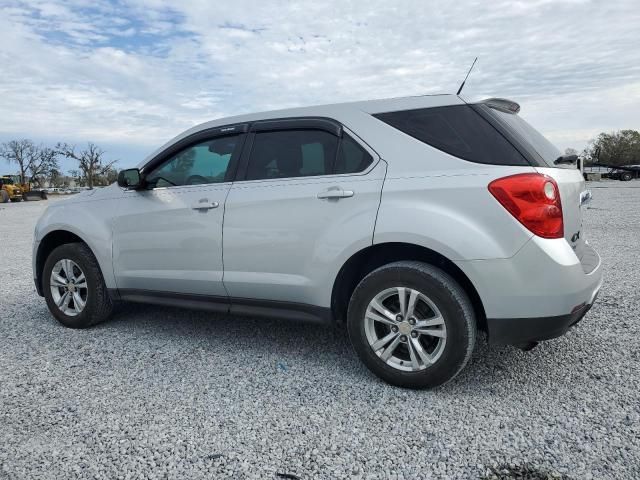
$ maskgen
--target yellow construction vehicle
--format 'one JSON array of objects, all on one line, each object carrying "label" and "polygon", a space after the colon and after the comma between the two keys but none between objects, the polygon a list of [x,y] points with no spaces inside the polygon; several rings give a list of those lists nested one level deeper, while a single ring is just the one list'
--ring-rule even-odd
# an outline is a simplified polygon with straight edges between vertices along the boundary
[{"label": "yellow construction vehicle", "polygon": [[10,200],[16,202],[23,200],[23,193],[19,185],[14,184],[13,179],[8,176],[2,176],[0,179],[0,203],[6,203]]},{"label": "yellow construction vehicle", "polygon": [[0,188],[7,194],[0,193],[0,203],[5,203],[9,201],[16,201],[35,199],[47,199],[47,195],[45,191],[39,190],[32,190],[30,183],[20,183],[20,175],[2,175],[0,178]]}]

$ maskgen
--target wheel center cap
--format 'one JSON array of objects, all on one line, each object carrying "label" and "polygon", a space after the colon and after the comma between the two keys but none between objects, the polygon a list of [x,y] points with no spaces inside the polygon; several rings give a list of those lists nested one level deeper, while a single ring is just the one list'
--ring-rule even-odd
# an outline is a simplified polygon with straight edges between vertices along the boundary
[{"label": "wheel center cap", "polygon": [[73,283],[69,283],[68,285],[68,289],[70,292],[74,292],[75,290],[75,285]]},{"label": "wheel center cap", "polygon": [[398,326],[400,333],[404,335],[409,335],[412,330],[412,326],[407,322],[401,322]]}]

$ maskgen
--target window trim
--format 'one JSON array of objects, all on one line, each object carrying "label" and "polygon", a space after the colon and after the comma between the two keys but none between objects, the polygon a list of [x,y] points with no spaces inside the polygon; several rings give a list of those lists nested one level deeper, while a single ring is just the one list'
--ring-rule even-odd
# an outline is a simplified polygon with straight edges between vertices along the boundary
[{"label": "window trim", "polygon": [[239,145],[238,143],[239,154],[231,157],[223,182],[210,183],[194,185],[180,185],[161,187],[156,187],[146,190],[150,191],[162,189],[217,185],[232,182],[236,176],[239,163],[244,151],[249,124],[244,124],[230,125],[212,128],[203,130],[190,135],[174,143],[161,152],[156,155],[140,169],[143,180],[146,176],[147,172],[155,169],[171,159],[180,152],[195,145],[211,140],[228,136],[238,136]]},{"label": "window trim", "polygon": [[252,123],[249,130],[251,132],[259,132],[285,130],[323,130],[339,138],[342,136],[342,124],[333,119],[326,117],[289,117],[285,118],[258,120]]}]

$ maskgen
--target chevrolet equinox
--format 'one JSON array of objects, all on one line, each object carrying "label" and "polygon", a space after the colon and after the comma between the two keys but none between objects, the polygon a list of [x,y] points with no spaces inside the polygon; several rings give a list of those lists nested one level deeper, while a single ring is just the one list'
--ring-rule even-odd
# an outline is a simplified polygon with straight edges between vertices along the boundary
[{"label": "chevrolet equinox", "polygon": [[437,95],[339,104],[285,110],[220,119],[194,127],[167,143],[135,168],[121,171],[116,185],[84,192],[50,206],[37,223],[33,248],[33,269],[37,292],[44,297],[51,312],[66,327],[85,328],[108,318],[115,302],[126,301],[207,309],[223,313],[327,322],[346,329],[357,355],[372,372],[391,384],[415,388],[435,387],[455,377],[470,359],[478,330],[485,331],[489,342],[531,348],[536,342],[560,336],[583,317],[594,301],[602,283],[599,255],[587,243],[582,225],[583,211],[591,196],[578,169],[547,140],[519,116],[519,104],[502,98],[470,103],[456,95]]}]

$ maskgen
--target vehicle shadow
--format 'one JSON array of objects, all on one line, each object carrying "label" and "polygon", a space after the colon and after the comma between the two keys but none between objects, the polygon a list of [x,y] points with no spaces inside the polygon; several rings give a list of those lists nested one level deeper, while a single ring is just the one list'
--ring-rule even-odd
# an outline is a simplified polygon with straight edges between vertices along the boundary
[{"label": "vehicle shadow", "polygon": [[[130,333],[134,342],[144,337],[145,341],[151,341],[156,345],[172,345],[172,351],[185,352],[197,349],[229,357],[227,363],[250,358],[259,366],[302,378],[309,369],[319,370],[336,381],[357,385],[384,384],[370,373],[359,360],[354,352],[344,329],[284,319],[253,318],[138,304],[126,304],[119,307],[111,320],[94,328],[107,332],[117,330],[120,335]],[[475,350],[469,364],[455,380],[437,389],[440,395],[485,391],[490,393],[500,389],[501,382],[524,385],[534,382],[529,372],[539,371],[551,380],[567,370],[568,366],[558,355],[558,345],[553,342],[545,344],[530,352],[523,352],[513,347],[488,345],[484,333],[479,333]]]}]

